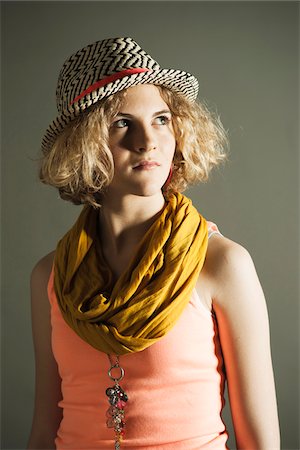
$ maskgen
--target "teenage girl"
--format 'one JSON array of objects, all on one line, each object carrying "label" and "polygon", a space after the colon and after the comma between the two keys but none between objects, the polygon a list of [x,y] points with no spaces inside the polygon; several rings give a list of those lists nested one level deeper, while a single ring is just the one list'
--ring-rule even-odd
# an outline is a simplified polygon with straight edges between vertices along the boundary
[{"label": "teenage girl", "polygon": [[222,124],[197,100],[198,82],[191,74],[179,70],[163,69],[132,38],[116,38],[97,42],[85,47],[69,57],[60,72],[57,90],[58,116],[45,133],[42,146],[44,155],[40,172],[41,180],[58,188],[62,198],[84,206],[75,224],[59,242],[56,250],[39,261],[32,272],[32,318],[36,363],[36,390],[34,415],[28,449],[64,449],[99,450],[125,448],[136,450],[172,449],[176,450],[227,449],[228,432],[221,416],[224,403],[224,388],[227,383],[237,449],[260,450],[279,450],[280,442],[266,303],[251,257],[245,248],[222,235],[215,224],[209,223],[182,193],[189,184],[206,180],[211,169],[223,160],[226,137]]}]

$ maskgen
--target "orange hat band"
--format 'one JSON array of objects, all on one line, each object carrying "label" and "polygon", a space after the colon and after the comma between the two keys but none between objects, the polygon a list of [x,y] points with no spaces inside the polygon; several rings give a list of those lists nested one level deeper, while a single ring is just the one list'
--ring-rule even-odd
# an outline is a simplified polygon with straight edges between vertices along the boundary
[{"label": "orange hat band", "polygon": [[146,68],[135,68],[133,69],[128,69],[118,72],[107,77],[94,83],[76,97],[70,104],[70,106],[82,98],[86,95],[94,91],[99,88],[104,86],[109,83],[122,78],[138,73],[148,72],[153,70]]}]

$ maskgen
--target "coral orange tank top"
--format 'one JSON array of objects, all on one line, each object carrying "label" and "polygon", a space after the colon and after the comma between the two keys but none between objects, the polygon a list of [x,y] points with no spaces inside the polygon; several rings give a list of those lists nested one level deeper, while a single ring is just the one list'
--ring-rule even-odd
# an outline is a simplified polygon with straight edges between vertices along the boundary
[{"label": "coral orange tank top", "polygon": [[[120,356],[120,365],[125,369],[125,376],[120,384],[127,394],[129,399],[125,407],[126,435],[121,447],[133,450],[217,450],[228,449],[226,444],[228,434],[221,416],[224,400],[225,371],[215,314],[205,308],[194,288],[189,302],[178,321],[168,334],[151,346],[141,352]],[[106,412],[109,406],[105,388],[114,385],[108,376],[110,365],[107,355],[96,350],[80,338],[66,323],[61,315],[54,290],[52,271],[48,285],[48,294],[51,305],[52,347],[62,381],[62,392],[63,398],[59,405],[63,410],[63,418],[57,433],[56,442],[56,449],[105,450],[114,450],[114,430],[106,427]],[[210,235],[218,231],[214,224],[209,223]]]}]

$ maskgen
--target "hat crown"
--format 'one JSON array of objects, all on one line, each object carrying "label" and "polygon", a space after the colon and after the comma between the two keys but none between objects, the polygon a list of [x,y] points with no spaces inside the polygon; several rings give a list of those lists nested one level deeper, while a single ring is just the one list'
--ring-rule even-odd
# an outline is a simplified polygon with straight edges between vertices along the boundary
[{"label": "hat crown", "polygon": [[199,87],[197,79],[189,73],[181,70],[161,68],[157,62],[148,54],[130,37],[118,37],[98,41],[80,49],[67,58],[62,67],[59,74],[56,92],[56,97],[58,116],[48,127],[42,141],[42,148],[44,152],[49,151],[59,134],[77,117],[97,102],[125,89],[142,84],[152,84],[165,87],[175,93],[182,95],[191,102],[195,101]]},{"label": "hat crown", "polygon": [[130,37],[119,37],[98,41],[83,48],[74,53],[65,61],[59,74],[56,92],[57,109],[60,114],[69,108],[72,102],[80,93],[93,84],[111,75],[124,70],[139,68],[146,68],[154,71],[160,69],[159,64],[148,54]]}]

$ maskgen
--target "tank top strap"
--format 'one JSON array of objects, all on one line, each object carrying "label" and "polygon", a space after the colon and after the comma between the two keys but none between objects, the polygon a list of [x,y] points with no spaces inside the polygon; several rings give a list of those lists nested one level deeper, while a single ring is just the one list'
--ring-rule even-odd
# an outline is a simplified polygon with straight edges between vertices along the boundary
[{"label": "tank top strap", "polygon": [[55,308],[58,306],[55,293],[54,286],[54,265],[53,263],[52,267],[48,281],[47,288],[48,297],[50,302],[50,305]]},{"label": "tank top strap", "polygon": [[218,227],[214,222],[208,221],[207,220],[208,230],[208,238],[209,240],[211,236],[215,234],[217,234],[221,236],[223,236],[221,232],[220,232]]}]

